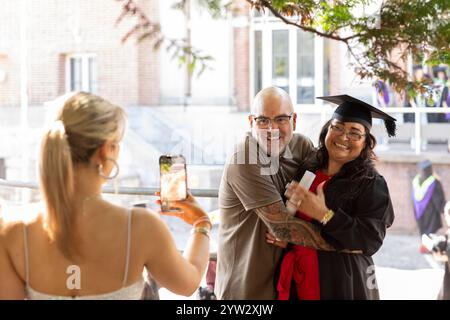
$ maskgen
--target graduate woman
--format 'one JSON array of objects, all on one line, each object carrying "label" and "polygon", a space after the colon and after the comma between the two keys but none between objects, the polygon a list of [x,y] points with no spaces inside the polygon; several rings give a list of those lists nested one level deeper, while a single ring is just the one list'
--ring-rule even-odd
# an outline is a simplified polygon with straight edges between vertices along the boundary
[{"label": "graduate woman", "polygon": [[[418,163],[419,173],[414,178],[412,182],[412,196],[415,218],[421,236],[423,234],[427,235],[435,233],[442,227],[441,213],[443,213],[446,202],[442,184],[433,170],[432,164],[430,160],[425,160]],[[421,246],[421,252],[424,253],[424,252]]]},{"label": "graduate woman", "polygon": [[[379,299],[372,256],[381,247],[387,228],[393,224],[394,214],[386,181],[376,170],[374,164],[375,156],[373,150],[376,143],[374,136],[370,133],[373,117],[383,119],[389,136],[395,135],[395,119],[368,104],[347,95],[319,98],[339,105],[332,117],[321,129],[317,154],[306,167],[317,176],[308,191],[294,181],[289,185],[286,195],[290,204],[297,208],[297,216],[320,226],[322,238],[336,250],[326,251],[313,249],[298,245],[289,245],[281,265],[277,287],[280,299]],[[298,173],[296,181],[300,180],[304,173],[304,169]],[[283,245],[283,242],[275,241],[276,245]],[[268,242],[275,240],[269,237]]]}]

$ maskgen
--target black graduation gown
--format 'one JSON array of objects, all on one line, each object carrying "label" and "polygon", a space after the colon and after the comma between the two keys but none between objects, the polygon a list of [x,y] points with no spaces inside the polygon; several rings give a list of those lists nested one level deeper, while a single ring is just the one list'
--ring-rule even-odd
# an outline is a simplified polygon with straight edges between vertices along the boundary
[{"label": "black graduation gown", "polygon": [[324,239],[337,249],[361,250],[362,254],[317,251],[319,265],[320,291],[321,299],[379,299],[379,295],[376,282],[374,264],[371,256],[378,251],[383,242],[387,228],[392,225],[394,218],[394,213],[387,185],[383,177],[377,173],[375,178],[369,181],[365,187],[360,188],[355,198],[344,200],[341,195],[343,190],[347,190],[352,184],[351,178],[341,178],[334,180],[330,180],[328,186],[324,189],[327,206],[335,212],[334,216],[322,229],[321,233]]},{"label": "black graduation gown", "polygon": [[417,221],[418,228],[421,235],[424,234],[436,233],[442,226],[441,214],[444,209],[446,201],[441,182],[436,179],[434,189],[430,200],[426,206],[423,214]]}]

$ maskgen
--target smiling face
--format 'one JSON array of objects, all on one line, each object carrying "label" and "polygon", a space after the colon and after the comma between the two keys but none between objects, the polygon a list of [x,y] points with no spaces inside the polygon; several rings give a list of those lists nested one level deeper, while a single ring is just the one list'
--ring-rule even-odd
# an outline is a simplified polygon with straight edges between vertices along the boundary
[{"label": "smiling face", "polygon": [[[292,138],[295,128],[296,116],[290,98],[286,92],[277,88],[271,87],[262,90],[255,98],[254,104],[252,109],[252,113],[249,117],[251,127],[252,135],[258,142],[261,147],[271,156],[277,155],[283,151],[289,143]],[[255,118],[261,119],[262,118],[271,119],[269,125],[258,124]],[[284,122],[283,118],[289,120]]]},{"label": "smiling face", "polygon": [[342,122],[335,119],[332,120],[325,138],[325,146],[328,152],[330,162],[333,162],[340,166],[344,165],[344,164],[354,160],[360,155],[365,146],[366,142],[365,137],[367,133],[365,127],[361,124],[354,122]]}]

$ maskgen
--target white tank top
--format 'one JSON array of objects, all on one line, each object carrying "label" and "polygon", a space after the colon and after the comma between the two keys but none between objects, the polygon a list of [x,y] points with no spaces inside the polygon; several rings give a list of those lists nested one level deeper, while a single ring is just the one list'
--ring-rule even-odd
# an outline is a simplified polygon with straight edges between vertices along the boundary
[{"label": "white tank top", "polygon": [[29,271],[28,248],[28,238],[26,225],[24,227],[24,240],[25,262],[26,290],[26,298],[30,300],[136,300],[141,299],[145,283],[144,279],[142,278],[129,286],[125,286],[127,282],[129,264],[131,240],[131,223],[132,211],[128,210],[128,225],[126,254],[125,269],[123,281],[121,289],[108,293],[95,295],[75,296],[61,296],[48,294],[36,291],[29,286]]}]

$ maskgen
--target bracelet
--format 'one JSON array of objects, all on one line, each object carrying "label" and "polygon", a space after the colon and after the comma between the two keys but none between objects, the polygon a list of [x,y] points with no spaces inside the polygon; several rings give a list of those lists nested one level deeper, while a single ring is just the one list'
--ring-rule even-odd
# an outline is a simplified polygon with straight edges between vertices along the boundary
[{"label": "bracelet", "polygon": [[329,221],[334,215],[335,214],[333,210],[329,209],[326,214],[325,214],[320,222],[322,225],[326,225]]},{"label": "bracelet", "polygon": [[203,222],[207,222],[209,225],[211,230],[212,228],[212,224],[208,216],[204,216],[200,218],[193,222],[193,224],[192,224],[194,228],[199,224]]},{"label": "bracelet", "polygon": [[204,227],[196,227],[191,230],[191,235],[195,234],[196,233],[200,233],[205,235],[209,238],[210,238],[210,234],[209,236],[210,230],[208,228]]}]

